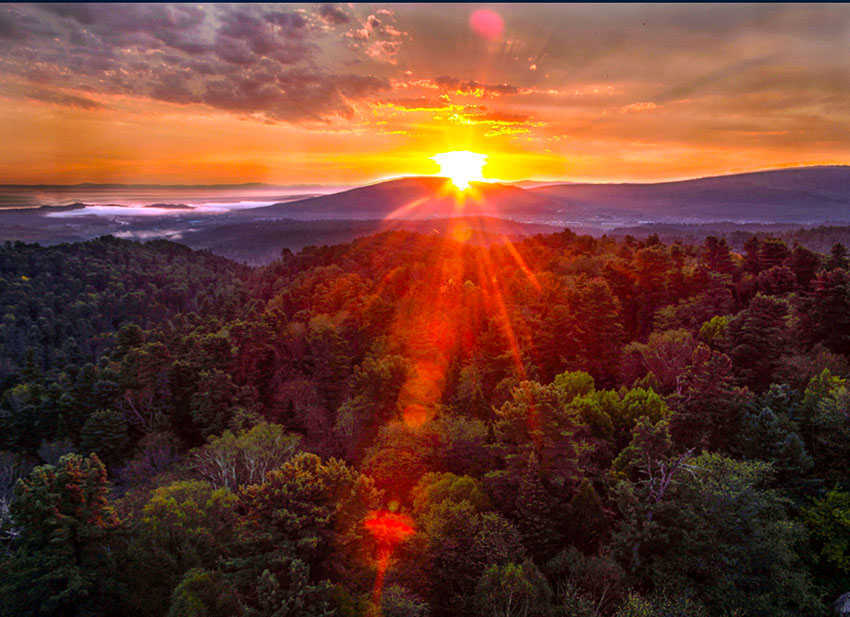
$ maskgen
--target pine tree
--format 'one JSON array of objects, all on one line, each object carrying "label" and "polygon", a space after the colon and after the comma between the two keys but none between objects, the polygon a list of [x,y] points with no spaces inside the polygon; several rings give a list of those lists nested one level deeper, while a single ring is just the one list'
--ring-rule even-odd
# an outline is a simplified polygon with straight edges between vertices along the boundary
[{"label": "pine tree", "polygon": [[515,506],[517,518],[514,522],[519,530],[523,540],[523,545],[536,557],[542,556],[550,558],[552,553],[563,540],[563,535],[556,522],[556,505],[544,486],[540,476],[539,462],[535,454],[531,454],[519,483]]},{"label": "pine tree", "polygon": [[755,390],[763,390],[769,386],[780,356],[786,347],[786,333],[785,320],[788,310],[787,302],[774,297],[757,294],[750,303],[748,307],[729,322],[728,331],[728,339],[731,345],[730,354],[739,374],[743,376],[746,384]]},{"label": "pine tree", "polygon": [[84,453],[96,452],[100,458],[110,467],[118,463],[126,453],[125,448],[128,442],[128,426],[123,414],[111,409],[95,411],[86,421],[80,433],[80,448]]},{"label": "pine tree", "polygon": [[595,552],[606,531],[608,524],[606,514],[599,496],[590,479],[584,478],[581,483],[578,490],[569,502],[568,511],[568,528],[567,537],[571,543],[589,554]]},{"label": "pine tree", "polygon": [[74,453],[62,457],[56,467],[48,465],[35,468],[26,479],[19,481],[11,509],[12,521],[19,533],[14,543],[14,552],[3,566],[5,574],[0,585],[0,615],[9,616],[31,615],[35,617],[72,617],[96,614],[111,614],[117,603],[115,533],[121,523],[109,501],[109,490],[105,467],[95,454],[85,458]]}]

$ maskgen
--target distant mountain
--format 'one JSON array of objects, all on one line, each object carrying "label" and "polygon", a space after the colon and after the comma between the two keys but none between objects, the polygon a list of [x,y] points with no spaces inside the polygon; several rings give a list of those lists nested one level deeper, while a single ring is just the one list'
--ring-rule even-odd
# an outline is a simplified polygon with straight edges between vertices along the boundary
[{"label": "distant mountain", "polygon": [[[793,226],[850,225],[850,166],[799,168],[703,178],[676,182],[616,184],[561,183],[542,186],[474,182],[470,191],[460,195],[447,178],[431,177],[400,178],[331,194],[315,195],[251,194],[249,189],[230,197],[240,204],[271,203],[275,205],[228,210],[204,207],[208,197],[203,191],[192,195],[176,190],[125,193],[104,191],[93,202],[86,199],[93,191],[65,194],[55,202],[69,205],[39,207],[40,193],[29,208],[5,208],[1,206],[23,203],[20,191],[0,192],[0,241],[19,240],[49,244],[82,240],[106,234],[142,239],[165,237],[256,263],[275,257],[280,248],[346,242],[354,237],[393,227],[455,236],[469,234],[468,241],[485,243],[501,235],[519,235],[531,232],[504,221],[549,226],[530,233],[564,227],[593,235],[627,233],[699,234],[710,230],[699,226],[708,224],[727,233],[768,231],[757,225],[774,224]],[[86,208],[86,204],[122,204],[128,194],[135,205],[124,208]],[[477,221],[463,230],[452,220],[460,217]]]},{"label": "distant mountain", "polygon": [[179,203],[156,203],[152,204],[143,206],[145,208],[161,209],[170,210],[193,210],[193,207],[185,204]]},{"label": "distant mountain", "polygon": [[564,184],[563,182],[555,181],[523,180],[507,183],[513,186],[518,187],[524,189],[529,189],[546,187],[554,185]]},{"label": "distant mountain", "polygon": [[408,177],[357,188],[329,195],[240,211],[239,216],[298,219],[303,220],[316,218],[379,219],[419,219],[442,218],[474,214],[513,218],[536,217],[542,213],[559,212],[566,209],[563,205],[545,195],[539,195],[514,186],[497,183],[474,182],[468,191],[459,194],[448,179],[439,177]]},{"label": "distant mountain", "polygon": [[522,184],[475,183],[460,201],[449,180],[437,177],[410,177],[387,181],[328,195],[246,210],[239,215],[306,220],[316,218],[380,219],[387,218],[424,219],[476,214],[555,224],[601,226],[648,221],[673,222],[704,221],[820,223],[850,221],[850,166],[796,168],[721,176],[673,182],[608,184],[568,183],[538,185],[524,180]]},{"label": "distant mountain", "polygon": [[95,183],[88,182],[73,184],[0,184],[0,189],[29,189],[40,190],[49,189],[62,190],[85,189],[114,189],[118,188],[127,189],[169,188],[174,189],[228,189],[261,188],[290,188],[304,186],[320,186],[318,185],[276,185],[257,182],[252,182],[229,184],[147,184],[119,183]]},{"label": "distant mountain", "polygon": [[605,212],[657,220],[693,219],[710,220],[789,222],[805,223],[831,221],[850,221],[850,166],[833,166],[784,169],[663,183],[589,184],[561,184],[529,189],[531,193],[548,198],[575,212],[590,215]]}]

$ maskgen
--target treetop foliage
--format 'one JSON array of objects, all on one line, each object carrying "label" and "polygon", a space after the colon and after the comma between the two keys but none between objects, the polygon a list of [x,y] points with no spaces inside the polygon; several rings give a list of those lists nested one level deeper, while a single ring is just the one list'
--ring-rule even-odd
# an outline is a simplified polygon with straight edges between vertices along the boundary
[{"label": "treetop foliage", "polygon": [[850,587],[850,361],[850,270],[843,246],[822,255],[771,237],[752,236],[739,254],[717,237],[698,245],[580,236],[568,230],[511,244],[476,245],[395,230],[334,247],[311,247],[255,269],[169,242],[136,243],[110,238],[48,248],[18,243],[0,246],[0,567],[0,615],[67,616],[401,616],[609,617],[818,615]]}]

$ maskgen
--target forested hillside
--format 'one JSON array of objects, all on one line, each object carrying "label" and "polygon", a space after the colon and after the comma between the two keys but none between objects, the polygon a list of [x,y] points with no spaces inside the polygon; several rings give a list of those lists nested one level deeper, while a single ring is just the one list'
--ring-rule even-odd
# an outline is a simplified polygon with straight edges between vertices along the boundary
[{"label": "forested hillside", "polygon": [[337,246],[286,252],[268,267],[252,269],[168,242],[141,244],[109,238],[48,248],[17,243],[0,248],[2,398],[0,402],[0,615],[254,616],[519,617],[744,617],[822,615],[850,585],[850,363],[850,269],[843,245],[824,255],[769,237],[752,237],[739,254],[712,236],[697,245],[579,236],[567,230],[510,244],[464,244],[439,236],[393,231]]}]

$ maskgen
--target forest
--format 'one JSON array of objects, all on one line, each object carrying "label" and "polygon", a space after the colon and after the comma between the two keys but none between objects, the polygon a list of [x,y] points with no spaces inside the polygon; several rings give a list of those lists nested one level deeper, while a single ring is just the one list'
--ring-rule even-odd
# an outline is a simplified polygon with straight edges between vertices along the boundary
[{"label": "forest", "polygon": [[329,617],[785,617],[827,615],[850,586],[850,264],[843,244],[821,254],[779,238],[753,234],[738,251],[716,236],[694,244],[578,235],[569,230],[484,246],[445,236],[396,230],[337,245],[282,252],[269,266],[251,267],[167,241],[140,243],[106,236],[87,242],[46,247],[18,242],[0,245],[0,616]]}]

